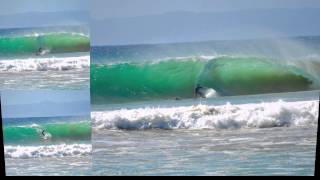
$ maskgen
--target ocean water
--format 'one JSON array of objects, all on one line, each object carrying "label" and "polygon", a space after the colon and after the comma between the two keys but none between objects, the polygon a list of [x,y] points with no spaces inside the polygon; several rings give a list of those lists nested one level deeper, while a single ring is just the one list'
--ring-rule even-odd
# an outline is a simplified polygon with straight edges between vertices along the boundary
[{"label": "ocean water", "polygon": [[37,159],[6,159],[6,174],[9,176],[28,176],[32,175],[39,176],[88,176],[92,175],[92,156],[77,156],[75,157],[67,157],[59,158],[61,157],[51,158],[42,158],[41,160]]},{"label": "ocean water", "polygon": [[[93,47],[91,53],[91,87],[93,139],[93,173],[99,175],[314,175],[317,123],[319,104],[320,37],[287,38],[231,41],[147,45],[113,46]],[[205,88],[206,99],[195,98],[195,88],[199,84]]]},{"label": "ocean water", "polygon": [[166,175],[172,176],[181,175],[217,175],[221,176],[228,175],[301,175],[313,176],[314,172],[316,133],[316,129],[312,128],[275,128],[271,129],[237,130],[211,131],[213,130],[188,130],[164,131],[160,130],[142,131],[105,131],[95,133],[94,141],[93,162],[93,167],[95,175]]},{"label": "ocean water", "polygon": [[[93,145],[93,172],[97,175],[223,175],[313,175],[314,169],[317,134],[317,122],[319,103],[317,99],[319,92],[290,93],[241,97],[225,98],[217,101],[213,99],[208,101],[190,100],[183,102],[146,102],[135,104],[124,104],[120,106],[128,108],[120,108],[115,105],[96,106],[92,111],[93,135],[92,139]],[[274,100],[282,96],[284,100]]]},{"label": "ocean water", "polygon": [[36,28],[14,29],[0,29],[0,89],[7,89],[5,90],[16,89],[30,90],[37,89],[78,89],[89,88],[90,47],[89,34],[86,27],[52,27],[48,28]]},{"label": "ocean water", "polygon": [[46,117],[41,118],[25,118],[3,119],[4,145],[7,175],[74,175],[90,175],[91,170],[91,155],[92,151],[91,138],[91,126],[89,117]]}]

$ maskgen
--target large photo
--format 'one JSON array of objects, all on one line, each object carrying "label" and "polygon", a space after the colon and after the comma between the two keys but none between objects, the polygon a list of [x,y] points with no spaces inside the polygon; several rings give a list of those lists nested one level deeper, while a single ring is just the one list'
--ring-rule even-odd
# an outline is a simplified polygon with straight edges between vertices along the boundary
[{"label": "large photo", "polygon": [[319,59],[320,47],[319,27],[318,21],[320,4],[316,1],[233,1],[207,0],[195,1],[191,0],[151,2],[144,0],[106,1],[96,0],[91,2],[91,91],[93,138],[93,171],[99,175],[313,175],[315,158],[318,109],[318,98],[320,86],[320,63]]}]

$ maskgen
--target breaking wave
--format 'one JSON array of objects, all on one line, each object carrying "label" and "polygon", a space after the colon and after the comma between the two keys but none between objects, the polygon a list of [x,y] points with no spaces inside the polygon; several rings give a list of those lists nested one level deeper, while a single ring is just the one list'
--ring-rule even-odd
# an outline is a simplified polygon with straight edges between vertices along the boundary
[{"label": "breaking wave", "polygon": [[55,58],[56,57],[48,58],[39,58],[35,59],[33,58],[27,59],[5,60],[0,61],[0,72],[17,72],[38,71],[64,71],[75,70],[88,69],[90,66],[90,57],[88,56],[83,56],[79,57],[75,57]]},{"label": "breaking wave", "polygon": [[285,102],[281,100],[273,102],[253,104],[233,105],[229,103],[219,106],[207,105],[185,106],[166,108],[154,108],[150,107],[135,109],[125,109],[110,111],[97,111],[92,113],[93,128],[96,130],[110,129],[133,130],[160,129],[229,129],[252,128],[267,128],[293,126],[312,126],[317,125],[318,109],[318,101]]},{"label": "breaking wave", "polygon": [[8,158],[28,159],[29,158],[39,158],[58,157],[56,158],[63,157],[85,156],[86,156],[91,154],[92,150],[92,146],[87,144],[75,144],[71,145],[64,144],[60,145],[40,146],[5,146],[4,151],[5,149],[5,157]]}]

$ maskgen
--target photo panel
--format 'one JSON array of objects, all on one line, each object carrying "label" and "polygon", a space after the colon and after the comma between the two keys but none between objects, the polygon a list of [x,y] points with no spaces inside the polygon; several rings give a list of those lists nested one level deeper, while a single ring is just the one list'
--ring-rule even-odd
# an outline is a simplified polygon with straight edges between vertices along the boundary
[{"label": "photo panel", "polygon": [[0,11],[0,85],[1,103],[4,143],[4,152],[7,175],[92,175],[91,155],[92,148],[91,141],[90,96],[90,33],[88,25],[89,21],[88,0],[56,0],[52,1],[32,0],[6,0],[1,2]]},{"label": "photo panel", "polygon": [[91,2],[91,91],[93,138],[93,172],[98,175],[313,175],[315,158],[319,107],[320,71],[319,55],[320,51],[319,25],[314,23],[320,15],[318,9],[320,4],[314,1],[307,5],[300,1],[288,2],[263,1],[255,2],[247,0],[239,1],[179,0],[174,2],[165,0],[160,2],[143,0],[106,1],[95,0]]},{"label": "photo panel", "polygon": [[159,1],[141,0],[54,0],[50,1],[36,0],[3,0],[0,7],[0,111],[4,158],[2,162],[8,176],[33,175],[46,176],[72,175],[76,176],[107,175],[195,176],[210,175],[288,175],[309,176],[317,174],[316,149],[319,117],[320,71],[320,26],[318,22],[320,3],[316,0],[290,0],[274,1],[262,0],[258,2],[250,0],[235,1],[231,0],[163,0]]},{"label": "photo panel", "polygon": [[4,144],[4,151],[6,167],[6,173],[8,176],[33,175],[39,176],[56,175],[91,175],[91,153],[92,149],[91,140],[90,97],[90,93],[88,90],[78,91],[59,91],[47,90],[17,91],[11,90],[1,92],[1,102]]},{"label": "photo panel", "polygon": [[66,1],[58,0],[57,1],[25,0],[5,0],[0,8],[0,86],[0,90],[35,90],[40,89],[63,90],[74,90],[89,89],[90,42],[90,37],[88,25],[89,17],[88,1],[84,0],[70,0]]},{"label": "photo panel", "polygon": [[9,29],[0,29],[0,89],[10,89],[14,90],[19,89],[24,90],[31,89],[54,89],[58,90],[73,89],[89,89],[89,79],[90,49],[89,32],[87,26],[54,26],[52,27],[21,28]]}]

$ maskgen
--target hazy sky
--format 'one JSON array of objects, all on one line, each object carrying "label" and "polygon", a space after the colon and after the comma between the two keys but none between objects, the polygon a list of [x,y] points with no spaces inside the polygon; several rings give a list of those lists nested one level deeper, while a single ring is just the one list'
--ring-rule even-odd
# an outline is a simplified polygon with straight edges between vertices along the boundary
[{"label": "hazy sky", "polygon": [[90,0],[91,12],[93,18],[98,19],[110,18],[119,17],[131,17],[154,14],[160,14],[168,12],[177,11],[205,12],[214,12],[246,10],[255,9],[285,8],[320,8],[320,0]]},{"label": "hazy sky", "polygon": [[89,115],[90,111],[90,94],[89,90],[77,91],[63,91],[41,90],[35,90],[33,91],[5,91],[1,92],[1,103],[3,115],[4,118],[13,117],[39,117],[62,116],[87,115]]},{"label": "hazy sky", "polygon": [[11,14],[23,13],[30,12],[47,12],[66,11],[83,11],[83,10],[87,11],[88,9],[88,4],[89,0],[1,0],[0,13],[0,15]]},{"label": "hazy sky", "polygon": [[88,24],[89,18],[89,6],[88,4],[89,0],[1,0],[0,9],[0,29],[16,28],[35,27],[58,26]]},{"label": "hazy sky", "polygon": [[244,39],[267,38],[320,35],[320,25],[319,21],[320,13],[320,0],[161,0],[157,1],[149,0],[90,0],[91,24],[90,23],[91,38],[92,45],[117,45],[150,44],[200,41],[219,40],[227,40]]}]

